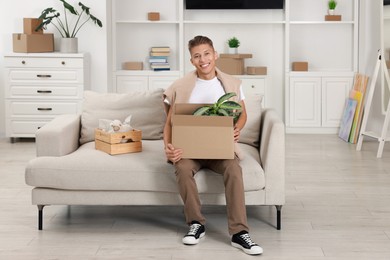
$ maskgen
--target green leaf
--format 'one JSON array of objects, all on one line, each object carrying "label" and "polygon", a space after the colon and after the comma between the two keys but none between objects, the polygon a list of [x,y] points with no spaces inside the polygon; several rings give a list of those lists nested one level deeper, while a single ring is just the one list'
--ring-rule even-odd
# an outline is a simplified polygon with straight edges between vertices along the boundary
[{"label": "green leaf", "polygon": [[211,108],[210,106],[202,106],[204,107],[200,107],[196,109],[193,113],[193,115],[198,116],[199,116],[203,115],[208,114],[208,113]]},{"label": "green leaf", "polygon": [[241,109],[241,105],[238,103],[234,101],[227,101],[223,103],[220,106],[220,108],[224,109],[233,110],[237,109]]},{"label": "green leaf", "polygon": [[230,93],[227,93],[223,95],[218,99],[217,103],[219,104],[231,98],[232,97],[236,96],[236,93],[232,92],[228,92]]},{"label": "green leaf", "polygon": [[104,26],[103,25],[101,21],[97,18],[91,14],[90,13],[90,17],[92,21],[100,27]]},{"label": "green leaf", "polygon": [[79,3],[80,8],[81,7],[83,11],[85,11],[87,15],[90,15],[90,11],[89,13],[90,8],[86,6],[80,2]]},{"label": "green leaf", "polygon": [[226,110],[221,108],[221,109],[218,110],[218,114],[222,115],[223,116],[229,116],[229,114]]},{"label": "green leaf", "polygon": [[75,15],[78,15],[78,13],[74,7],[70,4],[68,3],[64,0],[60,0],[63,4],[64,8],[65,8],[71,13]]}]

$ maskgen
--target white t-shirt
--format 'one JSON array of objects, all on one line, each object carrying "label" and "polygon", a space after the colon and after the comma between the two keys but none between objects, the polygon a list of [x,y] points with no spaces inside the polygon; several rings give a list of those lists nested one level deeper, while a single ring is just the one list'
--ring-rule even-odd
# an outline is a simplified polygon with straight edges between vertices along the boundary
[{"label": "white t-shirt", "polygon": [[[216,102],[221,96],[225,94],[224,88],[223,87],[221,83],[216,76],[213,79],[209,80],[205,80],[198,78],[197,79],[196,84],[191,94],[189,101],[189,103],[200,103],[211,104]],[[245,99],[244,94],[242,88],[242,86],[240,86],[240,94],[241,100],[238,101],[240,101]]]}]

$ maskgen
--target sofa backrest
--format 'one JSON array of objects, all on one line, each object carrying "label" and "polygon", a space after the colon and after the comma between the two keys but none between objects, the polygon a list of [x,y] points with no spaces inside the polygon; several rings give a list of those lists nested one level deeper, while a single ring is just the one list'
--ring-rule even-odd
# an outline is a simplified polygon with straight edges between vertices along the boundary
[{"label": "sofa backrest", "polygon": [[[163,130],[166,118],[164,107],[162,100],[164,89],[157,89],[148,91],[136,91],[128,93],[100,93],[92,91],[84,91],[84,98],[83,108],[81,116],[81,122],[80,145],[94,140],[94,130],[99,126],[99,119],[108,119],[112,120],[117,119],[123,122],[127,116],[132,115],[131,122],[131,127],[142,130],[142,135],[144,140],[155,140],[162,139],[163,135]],[[247,121],[243,130],[241,131],[240,142],[256,147],[260,146],[259,145],[260,126],[262,109],[262,96],[258,95],[247,96],[245,100],[247,115]]]},{"label": "sofa backrest", "polygon": [[118,94],[120,93],[99,93],[91,91],[84,91],[84,99],[83,108],[81,116],[81,123],[80,144],[83,144],[87,142],[94,141],[94,131],[99,125],[99,119],[108,119],[112,120],[117,119],[123,122],[127,116],[132,115],[131,120],[131,125],[133,128],[142,130],[143,139],[150,140],[162,139],[163,135],[163,130],[166,118],[166,116],[162,99],[163,93],[163,89],[155,89],[157,90],[143,91],[136,91],[128,93]]}]

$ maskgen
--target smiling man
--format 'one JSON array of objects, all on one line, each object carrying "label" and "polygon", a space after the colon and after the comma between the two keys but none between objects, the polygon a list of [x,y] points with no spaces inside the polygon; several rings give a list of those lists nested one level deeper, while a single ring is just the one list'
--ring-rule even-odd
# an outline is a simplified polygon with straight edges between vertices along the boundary
[{"label": "smiling man", "polygon": [[176,177],[180,194],[184,204],[184,211],[189,230],[182,240],[185,245],[195,245],[205,234],[205,226],[206,220],[201,211],[201,205],[197,187],[194,176],[202,168],[207,168],[223,176],[227,209],[229,235],[232,235],[231,245],[242,250],[246,253],[252,255],[262,254],[263,249],[251,240],[247,220],[242,172],[237,155],[234,159],[217,160],[203,159],[182,159],[182,150],[173,146],[171,142],[172,138],[172,131],[171,118],[172,108],[175,103],[214,103],[225,93],[232,92],[236,93],[235,101],[239,102],[242,107],[242,112],[234,127],[234,141],[238,143],[240,136],[240,130],[244,127],[247,117],[244,101],[244,96],[240,80],[224,73],[217,69],[215,63],[218,55],[213,46],[213,42],[206,36],[197,36],[188,42],[188,46],[191,57],[191,62],[196,69],[175,82],[164,92],[164,100],[167,110],[167,119],[164,130],[165,153],[168,160],[174,164]]}]

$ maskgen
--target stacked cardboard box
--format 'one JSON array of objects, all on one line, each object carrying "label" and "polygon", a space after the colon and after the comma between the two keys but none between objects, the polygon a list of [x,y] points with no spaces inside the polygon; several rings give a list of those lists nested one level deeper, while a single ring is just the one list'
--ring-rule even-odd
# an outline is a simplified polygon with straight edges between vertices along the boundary
[{"label": "stacked cardboard box", "polygon": [[29,53],[50,52],[54,52],[54,34],[50,33],[44,34],[43,30],[35,31],[35,30],[42,20],[34,18],[24,18],[23,23],[23,34],[19,33],[13,33],[13,52]]},{"label": "stacked cardboard box", "polygon": [[252,58],[252,54],[220,54],[220,55],[216,62],[216,66],[222,71],[228,74],[235,75],[241,75],[245,74],[245,61],[244,59],[248,58]]}]

